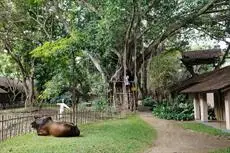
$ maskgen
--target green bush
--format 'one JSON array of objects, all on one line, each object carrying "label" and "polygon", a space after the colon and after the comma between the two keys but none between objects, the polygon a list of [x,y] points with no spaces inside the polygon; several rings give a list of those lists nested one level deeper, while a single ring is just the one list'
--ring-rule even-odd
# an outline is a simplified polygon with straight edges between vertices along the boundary
[{"label": "green bush", "polygon": [[185,100],[187,99],[183,96],[180,95],[177,97],[172,101],[164,101],[166,100],[157,103],[157,104],[153,109],[153,114],[158,117],[163,119],[172,120],[192,120],[194,119],[193,112],[193,103],[189,100]]},{"label": "green bush", "polygon": [[80,111],[87,110],[87,104],[89,103],[85,102],[80,102],[78,105],[78,110]]},{"label": "green bush", "polygon": [[93,109],[97,111],[105,111],[107,109],[108,105],[107,101],[105,99],[101,98],[101,99],[93,101],[92,104]]},{"label": "green bush", "polygon": [[156,105],[156,101],[152,99],[154,98],[151,97],[145,97],[147,98],[143,99],[142,104],[143,106],[154,107]]}]

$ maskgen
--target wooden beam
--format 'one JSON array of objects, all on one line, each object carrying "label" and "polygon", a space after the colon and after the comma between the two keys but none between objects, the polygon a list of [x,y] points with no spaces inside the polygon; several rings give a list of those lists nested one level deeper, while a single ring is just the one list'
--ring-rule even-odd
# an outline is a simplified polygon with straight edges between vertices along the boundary
[{"label": "wooden beam", "polygon": [[200,110],[199,95],[198,94],[194,94],[193,97],[194,111],[194,116],[195,120],[200,120],[201,118]]},{"label": "wooden beam", "polygon": [[201,121],[205,122],[208,121],[208,109],[207,100],[207,96],[205,92],[204,94],[200,94],[200,98],[199,96],[200,102],[201,116]]},{"label": "wooden beam", "polygon": [[230,130],[230,91],[229,91],[225,93],[225,108],[226,122],[226,129]]}]

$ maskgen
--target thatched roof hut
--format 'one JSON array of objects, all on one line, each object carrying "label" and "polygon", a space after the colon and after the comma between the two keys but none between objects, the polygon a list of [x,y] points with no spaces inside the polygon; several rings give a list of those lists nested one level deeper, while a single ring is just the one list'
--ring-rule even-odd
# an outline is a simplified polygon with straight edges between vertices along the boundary
[{"label": "thatched roof hut", "polygon": [[23,85],[21,80],[17,79],[16,79],[5,77],[0,76],[0,88],[7,90],[6,89],[13,86],[14,87],[18,90],[22,92],[24,92],[24,90]]},{"label": "thatched roof hut", "polygon": [[24,90],[23,85],[21,81],[17,79],[15,79],[4,77],[0,77],[0,109],[3,108],[3,109],[8,107],[7,106],[17,105],[17,104],[21,103],[23,104],[25,99],[24,92]]},{"label": "thatched roof hut", "polygon": [[194,111],[195,119],[204,121],[208,121],[208,107],[207,94],[209,93],[213,93],[214,97],[214,104],[215,116],[216,114],[218,120],[225,120],[226,122],[226,128],[230,130],[230,66],[228,66],[223,68],[215,70],[187,80],[181,84],[179,89],[181,93],[186,93],[192,95],[194,100]]},{"label": "thatched roof hut", "polygon": [[220,49],[210,49],[208,50],[196,50],[184,52],[182,54],[182,58],[181,60],[186,66],[187,64],[192,65],[207,64],[211,64],[216,62],[219,61],[219,60],[222,55],[222,53]]},{"label": "thatched roof hut", "polygon": [[185,89],[180,92],[185,93],[192,93],[209,92],[217,92],[219,89],[222,92],[228,89],[229,88],[230,90],[230,66],[227,66],[227,67],[220,69],[215,70],[211,72],[205,74],[199,77],[199,76],[196,78],[192,78],[193,85],[191,85]]}]

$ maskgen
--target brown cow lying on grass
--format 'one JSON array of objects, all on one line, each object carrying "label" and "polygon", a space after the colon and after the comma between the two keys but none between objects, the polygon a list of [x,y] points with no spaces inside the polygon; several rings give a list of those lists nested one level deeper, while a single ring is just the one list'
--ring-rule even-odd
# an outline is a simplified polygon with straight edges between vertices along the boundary
[{"label": "brown cow lying on grass", "polygon": [[33,128],[37,130],[37,134],[40,136],[46,136],[51,135],[57,137],[71,137],[78,136],[80,135],[80,131],[76,125],[75,127],[73,123],[63,122],[54,122],[51,117],[34,117],[35,119],[36,120],[31,123],[32,127]]}]

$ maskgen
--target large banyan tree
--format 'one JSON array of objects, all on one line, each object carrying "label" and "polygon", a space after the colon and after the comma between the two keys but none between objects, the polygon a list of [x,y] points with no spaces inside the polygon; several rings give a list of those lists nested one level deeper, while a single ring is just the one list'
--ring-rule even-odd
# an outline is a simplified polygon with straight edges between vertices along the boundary
[{"label": "large banyan tree", "polygon": [[[187,43],[183,39],[189,30],[194,29],[198,30],[216,39],[225,41],[229,34],[229,30],[230,0],[125,0],[58,0],[54,1],[34,0],[25,1],[17,0],[5,1],[5,0],[0,2],[2,14],[0,14],[3,19],[0,24],[1,32],[5,37],[1,37],[1,45],[18,65],[21,71],[26,90],[34,87],[26,87],[26,80],[30,79],[31,84],[33,84],[34,67],[39,63],[36,59],[31,58],[30,51],[46,42],[53,42],[59,39],[72,37],[71,33],[76,30],[85,35],[84,42],[77,50],[88,56],[92,61],[102,76],[104,83],[113,82],[122,82],[121,88],[123,94],[122,101],[122,109],[127,110],[129,106],[128,101],[127,89],[125,81],[129,77],[134,87],[140,89],[143,97],[148,94],[147,87],[147,72],[148,62],[155,56],[166,50],[173,48],[179,48]],[[32,96],[32,91],[27,93],[29,102]],[[21,20],[15,20],[16,17]],[[126,75],[128,71],[130,76]],[[9,13],[6,9],[11,11]]]},{"label": "large banyan tree", "polygon": [[[177,49],[185,44],[183,38],[187,31],[194,29],[201,31],[215,39],[226,41],[225,39],[229,33],[229,21],[228,16],[230,12],[230,2],[226,0],[196,0],[192,1],[188,0],[180,1],[182,0],[146,0],[146,1],[130,0],[126,1],[120,0],[111,1],[107,0],[102,2],[96,1],[84,1],[83,3],[93,12],[98,16],[98,24],[99,30],[94,37],[100,42],[99,44],[105,51],[100,58],[106,72],[108,80],[125,82],[127,76],[127,72],[130,72],[134,78],[134,83],[139,85],[139,88],[143,96],[147,95],[147,70],[148,62],[155,56],[159,54],[164,50],[177,47]],[[123,97],[123,109],[128,109],[127,91],[126,84],[122,83]],[[96,51],[94,55],[98,55]]]}]

